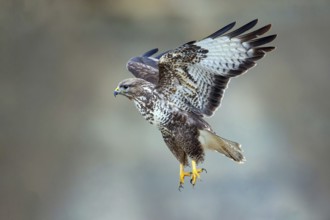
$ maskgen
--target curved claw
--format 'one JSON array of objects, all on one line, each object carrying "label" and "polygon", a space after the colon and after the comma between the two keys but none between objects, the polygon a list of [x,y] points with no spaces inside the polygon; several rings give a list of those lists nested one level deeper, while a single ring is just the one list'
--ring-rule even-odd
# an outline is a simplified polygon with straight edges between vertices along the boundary
[{"label": "curved claw", "polygon": [[180,192],[183,187],[184,182],[184,178],[187,176],[191,176],[193,174],[190,172],[185,172],[184,169],[184,165],[182,164],[180,164],[180,177],[179,186],[179,190]]},{"label": "curved claw", "polygon": [[190,182],[193,186],[194,187],[196,183],[197,179],[200,179],[200,175],[204,170],[206,174],[207,172],[208,171],[204,168],[197,168],[196,165],[196,161],[192,160],[192,171],[190,172],[185,172],[183,168],[184,168],[183,164],[180,164],[180,177],[179,186],[178,190],[180,191],[184,188],[183,186],[184,182],[184,178],[187,176],[191,177]]},{"label": "curved claw", "polygon": [[196,161],[192,160],[192,167],[191,178],[190,183],[194,186],[196,183],[197,179],[201,178],[200,177],[200,172],[201,174],[204,170],[207,174],[207,172],[205,168],[199,168],[199,170],[196,166]]},{"label": "curved claw", "polygon": [[190,183],[194,186],[195,186],[197,179],[201,178],[200,177],[199,173],[201,172],[200,170],[200,172],[196,172],[191,175]]}]

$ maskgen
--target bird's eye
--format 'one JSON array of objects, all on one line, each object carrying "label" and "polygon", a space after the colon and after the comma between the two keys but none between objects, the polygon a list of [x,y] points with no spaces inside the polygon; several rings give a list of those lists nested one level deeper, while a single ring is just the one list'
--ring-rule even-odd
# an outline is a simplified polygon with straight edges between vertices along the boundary
[{"label": "bird's eye", "polygon": [[127,85],[122,85],[122,88],[126,90],[128,87]]}]

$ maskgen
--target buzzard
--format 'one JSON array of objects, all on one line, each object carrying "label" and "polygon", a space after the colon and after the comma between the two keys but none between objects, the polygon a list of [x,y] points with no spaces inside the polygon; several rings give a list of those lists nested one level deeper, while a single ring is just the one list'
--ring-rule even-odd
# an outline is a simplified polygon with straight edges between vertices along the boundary
[{"label": "buzzard", "polygon": [[[180,163],[179,189],[183,188],[184,177],[190,177],[190,182],[194,186],[201,173],[206,169],[197,168],[197,164],[203,162],[205,149],[214,150],[241,164],[245,161],[240,144],[218,136],[203,117],[211,117],[219,106],[225,90],[231,78],[242,74],[256,65],[256,61],[265,56],[266,52],[272,51],[275,47],[264,45],[276,39],[276,35],[271,35],[259,38],[271,28],[271,24],[267,25],[256,30],[250,31],[257,23],[256,19],[233,31],[228,32],[235,26],[235,22],[231,23],[205,38],[199,41],[191,41],[175,49],[167,51],[155,56],[159,49],[153,49],[140,56],[131,58],[127,64],[128,70],[136,77],[123,80],[114,91],[114,96],[122,95],[133,101],[144,118],[150,123],[158,127],[167,146]],[[192,168],[191,172],[185,172],[184,167],[189,165],[190,158]]]}]

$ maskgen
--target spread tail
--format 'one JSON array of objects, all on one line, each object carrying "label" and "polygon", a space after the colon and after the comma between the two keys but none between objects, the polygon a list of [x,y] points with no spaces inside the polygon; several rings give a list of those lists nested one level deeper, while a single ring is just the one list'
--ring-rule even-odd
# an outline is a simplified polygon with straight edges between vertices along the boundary
[{"label": "spread tail", "polygon": [[198,138],[204,148],[207,149],[214,150],[220,153],[221,153],[237,162],[242,163],[244,163],[245,159],[242,153],[242,148],[241,150],[240,144],[237,143],[218,136],[215,134],[209,131],[203,130],[199,130],[200,134],[199,138]]}]

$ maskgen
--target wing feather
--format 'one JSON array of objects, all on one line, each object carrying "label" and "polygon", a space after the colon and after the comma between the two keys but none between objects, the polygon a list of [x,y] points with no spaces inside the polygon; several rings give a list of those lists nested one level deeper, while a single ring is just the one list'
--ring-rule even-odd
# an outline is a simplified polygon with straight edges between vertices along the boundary
[{"label": "wing feather", "polygon": [[237,37],[239,35],[246,32],[247,31],[251,29],[257,24],[258,20],[259,19],[256,19],[246,24],[232,32],[229,33],[223,36],[225,36],[231,38]]},{"label": "wing feather", "polygon": [[155,49],[152,49],[148,51],[141,55],[143,57],[150,57],[156,53],[158,52],[158,48],[153,48]]},{"label": "wing feather", "polygon": [[151,50],[146,52],[140,56],[131,58],[128,62],[127,64],[127,68],[135,77],[144,79],[154,84],[158,83],[159,74],[158,67],[158,59],[151,56],[158,52],[157,48]]},{"label": "wing feather", "polygon": [[217,37],[222,35],[233,28],[235,26],[236,22],[233,22],[229,24],[217,31],[205,38],[204,39],[208,38],[212,38],[213,39]]},{"label": "wing feather", "polygon": [[238,37],[241,41],[248,41],[262,35],[267,32],[271,28],[271,24],[267,25],[254,31]]},{"label": "wing feather", "polygon": [[274,40],[277,35],[273,35],[257,38],[264,34],[270,29],[271,25],[267,25],[254,31],[246,33],[250,30],[257,24],[258,20],[256,19],[229,33],[227,33],[235,24],[234,22],[228,25],[200,41],[188,44],[185,44],[178,48],[162,55],[159,59],[158,63],[159,69],[159,81],[156,89],[182,110],[192,111],[205,116],[211,116],[219,106],[225,90],[231,77],[235,77],[244,73],[257,64],[254,62],[264,57],[265,53],[274,49],[274,47],[268,46],[264,47],[262,46]]}]

